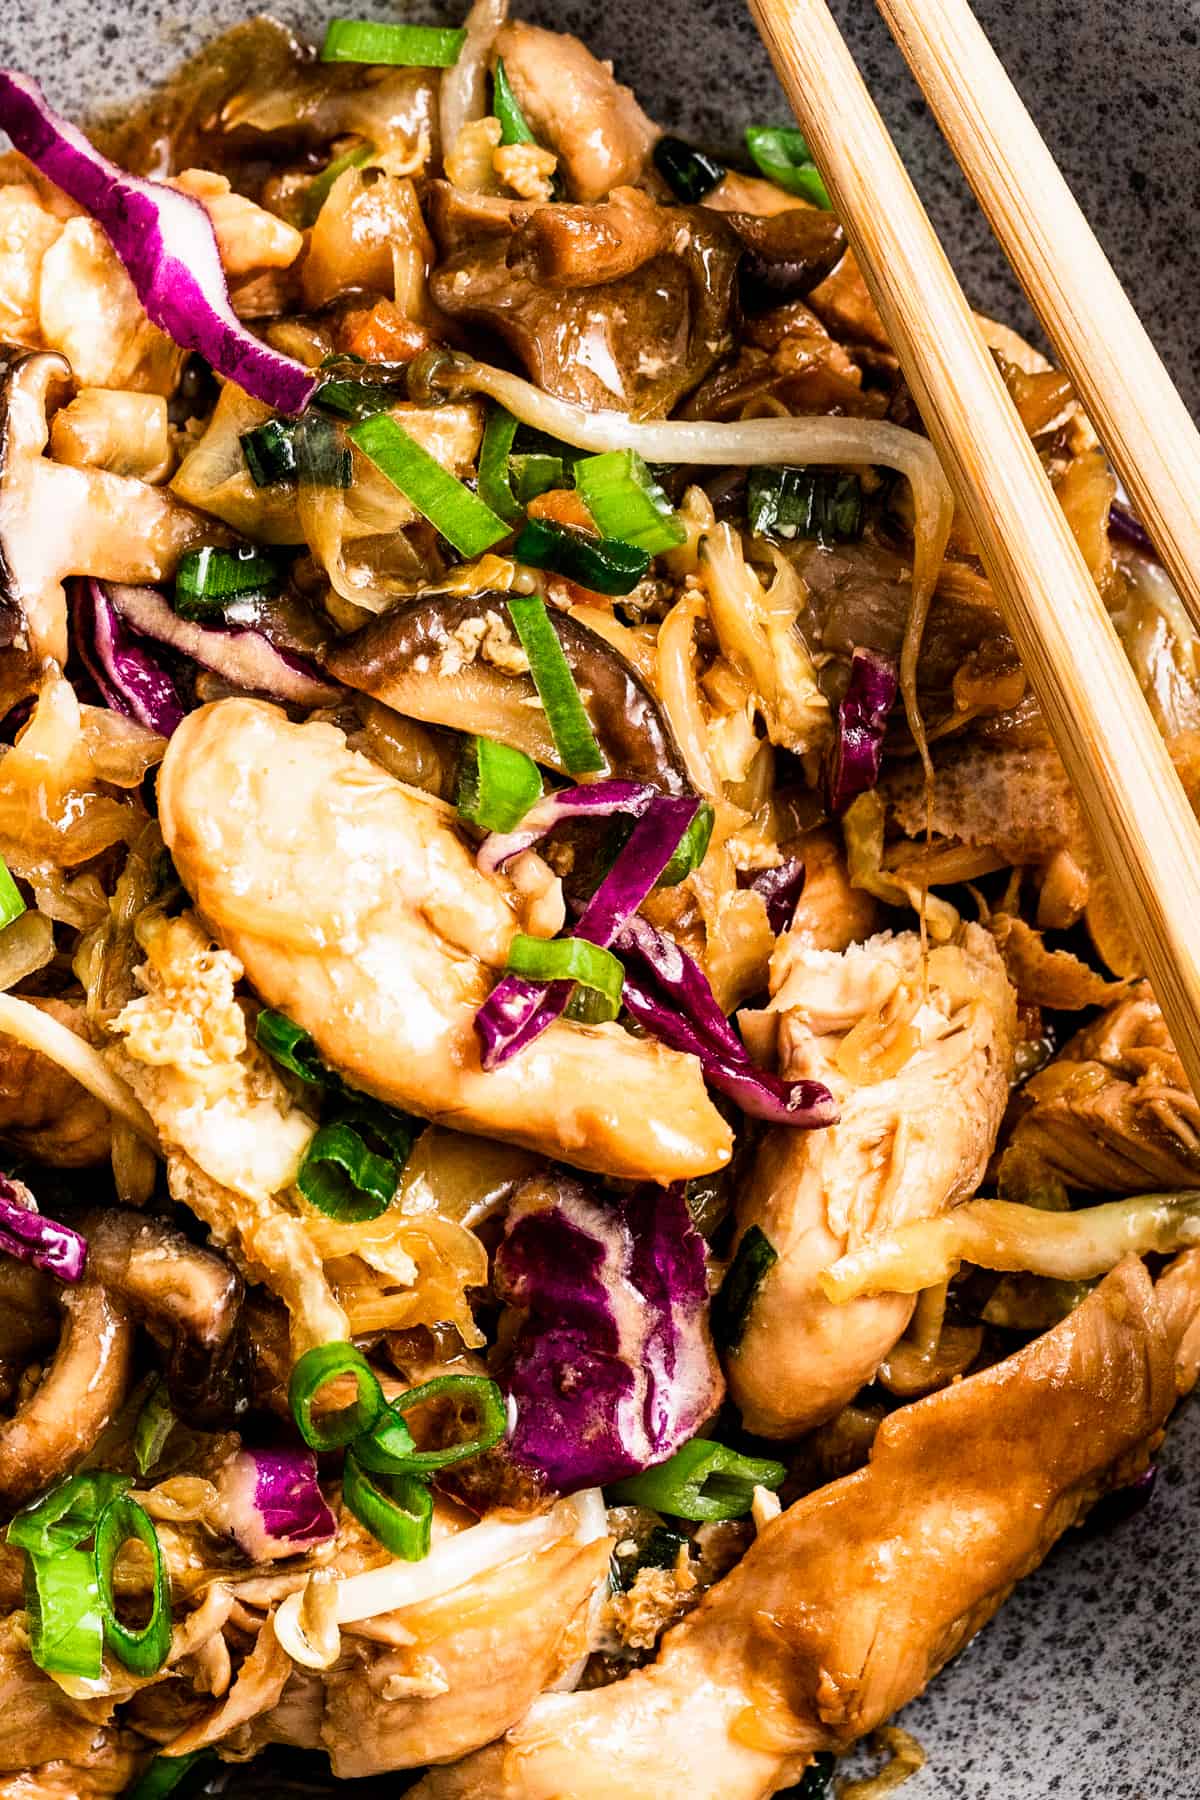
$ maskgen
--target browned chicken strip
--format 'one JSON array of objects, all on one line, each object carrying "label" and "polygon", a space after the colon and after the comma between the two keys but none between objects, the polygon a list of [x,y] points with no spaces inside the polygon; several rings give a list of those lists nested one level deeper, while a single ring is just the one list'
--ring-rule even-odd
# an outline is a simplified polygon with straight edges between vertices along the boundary
[{"label": "browned chicken strip", "polygon": [[799,1501],[762,1532],[744,1559],[664,1641],[657,1663],[597,1692],[543,1697],[501,1743],[449,1771],[433,1771],[413,1793],[420,1800],[734,1800],[761,1800],[797,1777],[815,1751],[842,1749],[905,1705],[972,1636],[1107,1484],[1137,1472],[1181,1389],[1195,1380],[1197,1351],[1192,1330],[1200,1299],[1200,1260],[1190,1253],[1154,1288],[1142,1262],[1128,1258],[1062,1324],[987,1371],[894,1413],[880,1428],[869,1466]]}]

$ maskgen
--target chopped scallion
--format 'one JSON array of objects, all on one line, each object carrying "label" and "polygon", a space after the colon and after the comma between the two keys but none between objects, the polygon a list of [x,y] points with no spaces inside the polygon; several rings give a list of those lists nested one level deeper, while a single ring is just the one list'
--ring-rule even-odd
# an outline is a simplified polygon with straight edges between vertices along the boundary
[{"label": "chopped scallion", "polygon": [[206,1748],[179,1757],[155,1756],[133,1789],[129,1790],[124,1800],[166,1800],[166,1796],[173,1794],[194,1767],[211,1759],[215,1752]]},{"label": "chopped scallion", "polygon": [[743,1235],[711,1307],[711,1326],[714,1342],[720,1351],[735,1352],[742,1342],[754,1301],[763,1280],[778,1260],[778,1253],[759,1225],[752,1225]]},{"label": "chopped scallion", "polygon": [[24,1579],[24,1602],[29,1621],[30,1653],[35,1664],[47,1672],[96,1680],[102,1671],[104,1629],[94,1559],[90,1552],[72,1548],[46,1556],[27,1554]]},{"label": "chopped scallion", "polygon": [[280,1012],[264,1008],[258,1015],[255,1027],[256,1041],[274,1061],[308,1084],[323,1085],[329,1077],[312,1037]]},{"label": "chopped scallion", "polygon": [[[372,1430],[355,1441],[354,1452],[362,1466],[378,1473],[428,1475],[474,1458],[493,1447],[505,1434],[507,1419],[504,1397],[496,1383],[485,1377],[473,1375],[439,1376],[398,1396],[384,1410]],[[474,1416],[468,1435],[440,1449],[417,1450],[404,1416],[417,1408],[435,1401],[449,1401],[459,1407],[466,1405]]]},{"label": "chopped scallion", "polygon": [[717,186],[727,173],[726,167],[715,158],[692,147],[678,137],[666,135],[657,140],[653,153],[654,164],[678,200],[686,204],[698,204]]},{"label": "chopped scallion", "polygon": [[782,188],[826,210],[832,210],[832,205],[822,177],[813,161],[804,135],[794,127],[751,127],[746,128],[745,140],[752,159],[761,173]]},{"label": "chopped scallion", "polygon": [[509,616],[530,664],[530,672],[540,698],[563,768],[572,775],[603,772],[606,766],[581,697],[544,603],[538,596],[510,598],[508,604]]},{"label": "chopped scallion", "polygon": [[433,1503],[429,1487],[419,1475],[412,1473],[381,1473],[365,1469],[352,1449],[346,1454],[343,1477],[343,1499],[348,1509],[394,1557],[411,1561],[422,1560],[429,1552]]},{"label": "chopped scallion", "polygon": [[242,434],[239,440],[248,469],[256,486],[261,488],[294,478],[297,472],[296,445],[297,421],[293,419],[273,418],[249,432]]},{"label": "chopped scallion", "polygon": [[633,1586],[637,1576],[643,1569],[671,1569],[677,1565],[680,1553],[687,1548],[688,1540],[686,1536],[660,1524],[654,1528],[640,1548],[630,1539],[627,1550],[618,1550],[613,1558],[614,1584],[622,1591],[627,1591]]},{"label": "chopped scallion", "polygon": [[353,443],[465,558],[479,556],[509,534],[510,526],[421,446],[391,417],[381,412],[356,424],[348,434]]},{"label": "chopped scallion", "polygon": [[701,802],[692,821],[684,833],[656,885],[661,888],[676,885],[703,863],[710,843],[715,820],[714,808],[707,802]]},{"label": "chopped scallion", "polygon": [[[323,1452],[344,1447],[365,1432],[370,1431],[384,1409],[384,1397],[377,1377],[360,1351],[347,1342],[331,1342],[306,1351],[294,1365],[289,1382],[289,1407],[301,1436],[311,1449]],[[323,1412],[318,1420],[313,1417],[314,1403],[326,1385],[352,1375],[358,1391],[353,1404],[336,1412]]]},{"label": "chopped scallion", "polygon": [[348,170],[364,166],[375,153],[375,146],[368,142],[330,161],[326,168],[313,178],[304,192],[301,211],[304,225],[311,226],[316,218],[336,181]]},{"label": "chopped scallion", "polygon": [[695,1437],[668,1460],[608,1489],[609,1498],[616,1503],[646,1506],[670,1516],[696,1521],[716,1521],[742,1517],[750,1511],[755,1486],[778,1488],[786,1476],[786,1466],[773,1460],[746,1457],[714,1441]]},{"label": "chopped scallion", "polygon": [[624,969],[618,958],[610,951],[578,937],[566,937],[548,940],[517,933],[510,944],[506,971],[539,982],[570,980],[602,997],[607,1003],[607,1018],[616,1018],[619,1012],[624,981]]},{"label": "chopped scallion", "polygon": [[211,545],[183,553],[176,570],[174,609],[182,617],[199,621],[222,617],[226,602],[255,593],[275,593],[281,584],[278,564],[272,556],[251,546],[229,549]]},{"label": "chopped scallion", "polygon": [[294,436],[298,481],[303,489],[331,489],[344,490],[350,487],[354,475],[350,447],[344,442],[341,427],[313,406],[298,422]]},{"label": "chopped scallion", "polygon": [[176,1422],[164,1382],[158,1380],[152,1388],[143,1405],[136,1421],[133,1437],[133,1450],[139,1474],[145,1476],[156,1466]]},{"label": "chopped scallion", "polygon": [[534,451],[514,454],[510,461],[511,479],[513,490],[520,505],[525,508],[535,499],[546,492],[564,487],[567,481],[567,466],[562,457],[544,452]]},{"label": "chopped scallion", "polygon": [[653,555],[675,548],[686,541],[686,529],[640,455],[629,449],[609,452],[580,459],[575,466],[575,483],[592,517],[604,538],[621,540]]},{"label": "chopped scallion", "polygon": [[513,444],[519,422],[503,408],[494,406],[489,410],[478,461],[478,495],[496,515],[514,527],[521,522],[523,511],[514,494],[511,483],[510,463]]},{"label": "chopped scallion", "polygon": [[862,492],[860,478],[833,470],[816,470],[784,466],[764,466],[750,470],[747,483],[747,520],[752,534],[789,539],[815,539],[825,542],[852,541],[862,535]]},{"label": "chopped scallion", "polygon": [[0,929],[12,923],[27,910],[26,905],[4,860],[0,857]]},{"label": "chopped scallion", "polygon": [[[139,1504],[123,1493],[110,1501],[100,1516],[95,1529],[95,1569],[105,1644],[130,1672],[142,1675],[152,1675],[163,1665],[170,1649],[172,1628],[169,1579],[162,1549],[152,1520]],[[125,1625],[118,1612],[114,1590],[115,1566],[122,1547],[136,1538],[150,1554],[152,1567],[150,1616],[140,1629]]]},{"label": "chopped scallion", "polygon": [[34,1555],[48,1558],[76,1547],[92,1534],[100,1514],[111,1499],[123,1493],[133,1485],[130,1477],[102,1471],[94,1471],[65,1479],[42,1497],[15,1515],[7,1527],[6,1541]]},{"label": "chopped scallion", "polygon": [[550,570],[592,591],[614,596],[622,596],[632,591],[644,577],[649,566],[649,554],[635,546],[613,539],[595,538],[546,520],[538,519],[527,522],[512,551],[516,559],[530,566]]},{"label": "chopped scallion", "polygon": [[472,736],[465,741],[459,767],[456,806],[461,818],[487,832],[507,832],[513,830],[542,794],[542,779],[536,765],[524,752],[487,738]]},{"label": "chopped scallion", "polygon": [[378,1217],[392,1202],[400,1173],[395,1162],[372,1151],[357,1130],[345,1121],[322,1125],[312,1138],[296,1179],[298,1188],[308,1201],[325,1215],[341,1221],[360,1223]]},{"label": "chopped scallion", "polygon": [[500,123],[502,131],[501,145],[532,144],[536,141],[508,80],[503,60],[498,58],[495,67],[493,81],[493,113]]},{"label": "chopped scallion", "polygon": [[463,28],[447,28],[336,18],[329,23],[321,52],[323,62],[347,62],[383,65],[445,68],[456,64],[467,34]]}]

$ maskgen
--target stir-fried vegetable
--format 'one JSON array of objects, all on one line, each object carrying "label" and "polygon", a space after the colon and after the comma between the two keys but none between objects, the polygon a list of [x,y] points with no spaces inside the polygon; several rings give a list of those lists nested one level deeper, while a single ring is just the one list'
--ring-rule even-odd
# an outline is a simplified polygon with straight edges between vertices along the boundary
[{"label": "stir-fried vegetable", "polygon": [[86,1550],[68,1549],[51,1556],[27,1555],[24,1583],[24,1602],[29,1621],[30,1652],[36,1665],[50,1673],[96,1679],[101,1673],[104,1642],[104,1625],[94,1556]]},{"label": "stir-fried vegetable", "polygon": [[493,111],[501,126],[501,145],[533,144],[536,139],[526,120],[510,84],[502,57],[498,58],[493,73]]},{"label": "stir-fried vegetable", "polygon": [[715,1521],[741,1517],[750,1511],[755,1487],[778,1488],[786,1477],[785,1465],[772,1460],[744,1456],[714,1441],[695,1437],[666,1461],[636,1477],[618,1482],[610,1492],[615,1502],[647,1506],[671,1516],[696,1521]]},{"label": "stir-fried vegetable", "polygon": [[[95,1567],[105,1644],[134,1674],[151,1675],[165,1662],[171,1643],[170,1581],[158,1535],[148,1514],[125,1493],[108,1501],[95,1526]],[[149,1553],[152,1567],[150,1616],[139,1629],[127,1625],[121,1617],[114,1590],[115,1566],[122,1547],[134,1539]]]},{"label": "stir-fried vegetable", "polygon": [[296,421],[287,419],[274,418],[240,436],[239,441],[249,470],[256,487],[267,487],[277,482],[295,479],[297,472],[296,443]]},{"label": "stir-fried vegetable", "polygon": [[649,565],[649,554],[637,546],[611,538],[596,539],[581,531],[543,519],[530,520],[525,524],[514,546],[514,556],[530,566],[550,570],[594,592],[618,596],[629,594],[645,576]]},{"label": "stir-fried vegetable", "polygon": [[472,735],[465,740],[460,758],[456,804],[460,816],[470,823],[493,834],[511,833],[528,815],[542,795],[542,780],[535,763],[522,752],[488,738]]},{"label": "stir-fried vegetable", "polygon": [[823,542],[853,541],[862,535],[862,492],[860,478],[833,471],[781,466],[752,469],[747,484],[747,520],[752,533],[784,539],[816,539]]},{"label": "stir-fried vegetable", "polygon": [[175,576],[175,609],[182,618],[210,622],[224,620],[226,602],[255,594],[276,592],[280,584],[280,570],[275,559],[250,546],[232,550],[214,546],[187,552],[181,559]]},{"label": "stir-fried vegetable", "polygon": [[381,413],[360,421],[349,433],[350,440],[464,557],[478,556],[508,535],[508,526],[474,493],[447,471],[391,417]]},{"label": "stir-fried vegetable", "polygon": [[677,137],[666,134],[657,139],[654,149],[654,164],[678,200],[686,204],[697,204],[717,187],[727,172],[726,167],[709,154],[696,149]]},{"label": "stir-fried vegetable", "polygon": [[6,863],[0,857],[0,929],[12,923],[26,911],[26,904],[20,893]]},{"label": "stir-fried vegetable", "polygon": [[[603,771],[605,762],[561,645],[547,615],[544,603],[535,596],[509,599],[508,606],[509,617],[526,654],[533,679],[564,768],[573,776]],[[517,545],[518,555],[525,534]]]},{"label": "stir-fried vegetable", "polygon": [[672,507],[668,498],[636,451],[628,450],[579,459],[574,468],[576,486],[604,539],[620,540],[653,555],[673,549],[686,541],[686,528]]},{"label": "stir-fried vegetable", "polygon": [[87,1240],[69,1226],[59,1223],[37,1211],[26,1189],[26,1199],[9,1178],[0,1174],[0,1251],[48,1272],[64,1282],[75,1283],[83,1277],[87,1253]]},{"label": "stir-fried vegetable", "polygon": [[832,204],[822,178],[813,161],[803,134],[794,127],[751,126],[746,128],[745,137],[747,149],[760,172],[781,187],[818,207],[830,209]]},{"label": "stir-fried vegetable", "polygon": [[577,937],[547,940],[517,933],[509,947],[506,969],[508,973],[539,982],[569,981],[586,990],[603,1005],[589,1014],[590,1023],[616,1018],[619,1012],[623,977],[622,965],[611,952]]},{"label": "stir-fried vegetable", "polygon": [[[380,1383],[361,1352],[347,1343],[333,1343],[315,1347],[304,1354],[293,1366],[289,1384],[289,1405],[297,1427],[306,1444],[320,1452],[341,1448],[371,1429],[385,1406]],[[329,1384],[342,1382],[350,1377],[356,1385],[356,1399],[336,1412],[322,1411],[319,1418],[314,1417],[315,1402]]]},{"label": "stir-fried vegetable", "polygon": [[760,1227],[755,1223],[744,1233],[713,1302],[712,1325],[714,1341],[719,1349],[734,1353],[741,1344],[757,1292],[764,1278],[778,1261],[778,1253]]},{"label": "stir-fried vegetable", "polygon": [[464,29],[335,18],[328,25],[321,52],[321,61],[446,68],[456,63],[466,38]]},{"label": "stir-fried vegetable", "polygon": [[139,1474],[145,1476],[157,1465],[177,1421],[164,1384],[160,1379],[155,1381],[140,1410],[133,1434],[133,1452]]}]

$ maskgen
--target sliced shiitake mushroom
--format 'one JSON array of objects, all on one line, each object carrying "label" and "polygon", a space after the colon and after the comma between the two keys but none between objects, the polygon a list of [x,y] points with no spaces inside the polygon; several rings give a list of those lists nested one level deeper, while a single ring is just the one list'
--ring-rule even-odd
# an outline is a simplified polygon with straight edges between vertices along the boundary
[{"label": "sliced shiitake mushroom", "polygon": [[725,215],[745,248],[740,271],[740,293],[747,312],[756,313],[788,301],[806,298],[840,263],[848,246],[844,230],[832,213],[813,208],[799,207],[768,216],[732,212]]},{"label": "sliced shiitake mushroom", "polygon": [[[504,594],[487,592],[472,596],[425,595],[406,603],[328,649],[323,664],[334,680],[369,694],[398,712],[431,724],[471,730],[518,748],[546,766],[563,772],[549,727],[530,674],[500,664],[521,659],[504,653],[518,648],[509,630]],[[682,756],[655,697],[614,647],[571,616],[551,610],[549,614],[611,773],[652,783],[670,795],[690,792]],[[500,649],[489,654],[485,632]]]}]

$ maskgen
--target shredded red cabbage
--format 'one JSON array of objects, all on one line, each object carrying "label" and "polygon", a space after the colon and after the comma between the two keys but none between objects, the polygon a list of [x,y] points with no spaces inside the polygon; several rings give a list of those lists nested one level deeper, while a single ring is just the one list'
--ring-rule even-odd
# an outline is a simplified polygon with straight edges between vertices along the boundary
[{"label": "shredded red cabbage", "polygon": [[36,81],[12,71],[0,71],[0,125],[18,150],[101,226],[130,276],[148,318],[181,347],[201,353],[214,370],[265,403],[287,414],[303,411],[315,388],[313,375],[299,363],[259,341],[233,312],[212,224],[200,202],[169,187],[127,174],[98,153],[81,131],[50,109]]},{"label": "shredded red cabbage", "polygon": [[786,1081],[755,1064],[721,1010],[701,969],[678,945],[640,917],[629,921],[613,942],[626,970],[622,1000],[629,1014],[651,1034],[675,1049],[698,1057],[707,1082],[736,1103],[745,1114],[768,1122],[806,1128],[820,1128],[835,1123],[838,1115],[835,1097],[820,1083],[808,1080]]},{"label": "shredded red cabbage", "polygon": [[[662,873],[700,805],[694,798],[673,798],[655,794],[612,867],[570,934],[607,948],[628,919],[634,915]],[[502,1065],[536,1039],[565,1010],[573,985],[567,982],[537,983],[514,975],[503,976],[476,1015],[475,1028],[481,1044],[483,1068],[490,1070]]]},{"label": "shredded red cabbage", "polygon": [[573,820],[621,815],[640,817],[648,810],[658,791],[648,784],[613,778],[548,794],[534,804],[512,832],[489,834],[479,849],[477,863],[482,872],[493,875],[519,854],[532,847],[560,825]]},{"label": "shredded red cabbage", "polygon": [[1118,500],[1113,500],[1109,514],[1109,525],[1112,535],[1122,539],[1147,557],[1157,560],[1157,552],[1152,540],[1141,521],[1129,506]]},{"label": "shredded red cabbage", "polygon": [[98,686],[107,707],[166,737],[170,736],[185,715],[171,676],[159,665],[145,647],[124,629],[122,621],[101,583],[94,580],[76,582],[73,597],[75,641],[86,667]]},{"label": "shredded red cabbage", "polygon": [[338,699],[340,690],[324,680],[305,657],[275,645],[262,632],[251,627],[203,625],[180,617],[156,588],[112,585],[106,590],[119,615],[133,630],[186,656],[240,688],[300,706],[318,707]]},{"label": "shredded red cabbage", "polygon": [[561,1175],[552,1182],[532,1181],[516,1195],[495,1260],[495,1282],[500,1297],[525,1315],[515,1338],[506,1384],[517,1411],[508,1449],[514,1460],[538,1471],[564,1493],[624,1478],[666,1459],[714,1413],[721,1397],[721,1380],[708,1335],[705,1248],[687,1210],[682,1183],[663,1190],[643,1188],[612,1204],[596,1201],[577,1180]]},{"label": "shredded red cabbage", "polygon": [[873,788],[878,780],[887,720],[898,693],[897,669],[892,660],[872,649],[861,647],[854,649],[847,691],[838,709],[834,747],[829,780],[829,802],[831,813],[840,814],[858,795]]},{"label": "shredded red cabbage", "polygon": [[0,1251],[13,1256],[68,1283],[78,1282],[82,1277],[87,1255],[87,1241],[72,1228],[45,1217],[36,1211],[32,1197],[24,1186],[0,1174]]},{"label": "shredded red cabbage", "polygon": [[336,1523],[317,1482],[316,1458],[308,1449],[288,1448],[271,1450],[241,1450],[223,1469],[219,1486],[227,1528],[241,1549],[256,1563],[299,1554],[316,1544],[336,1536]]},{"label": "shredded red cabbage", "polygon": [[804,886],[805,865],[799,858],[786,858],[777,867],[739,873],[738,886],[758,893],[764,898],[770,930],[778,936],[790,927],[796,905]]}]

